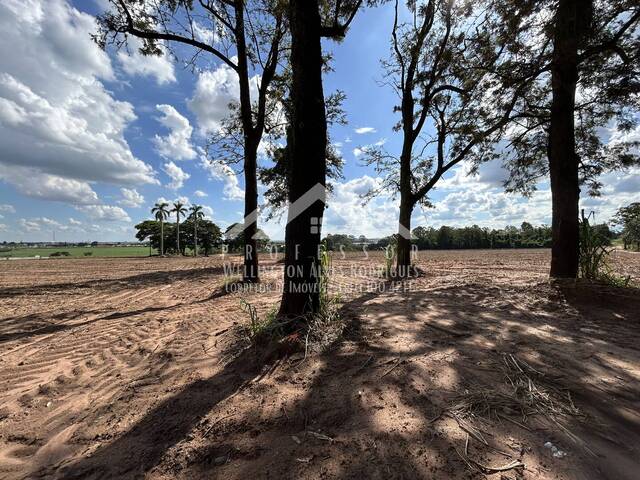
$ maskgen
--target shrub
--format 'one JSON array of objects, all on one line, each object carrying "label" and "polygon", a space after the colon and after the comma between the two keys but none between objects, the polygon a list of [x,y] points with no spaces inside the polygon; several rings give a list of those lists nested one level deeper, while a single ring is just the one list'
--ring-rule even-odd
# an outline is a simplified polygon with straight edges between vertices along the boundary
[{"label": "shrub", "polygon": [[587,279],[604,281],[615,286],[627,287],[630,282],[630,277],[620,277],[614,273],[608,262],[608,258],[612,250],[606,248],[610,243],[610,239],[605,235],[601,229],[591,226],[587,217],[585,217],[583,212],[580,224],[580,248],[579,257],[580,277]]},{"label": "shrub", "polygon": [[57,251],[59,252],[54,252],[49,255],[51,257],[66,257],[70,256],[70,253],[66,251]]}]

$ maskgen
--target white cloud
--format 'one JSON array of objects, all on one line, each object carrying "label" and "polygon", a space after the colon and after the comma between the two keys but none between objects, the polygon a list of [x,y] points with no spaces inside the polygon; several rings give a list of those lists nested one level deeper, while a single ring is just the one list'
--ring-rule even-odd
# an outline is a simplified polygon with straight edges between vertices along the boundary
[{"label": "white cloud", "polygon": [[362,234],[372,238],[380,237],[394,233],[397,228],[397,203],[389,195],[383,194],[363,205],[363,200],[362,196],[372,189],[379,188],[382,179],[364,175],[347,181],[337,182],[332,182],[333,191],[328,200],[328,208],[325,214],[323,234],[332,233],[345,233],[357,235]]},{"label": "white cloud", "polygon": [[196,190],[193,195],[199,198],[203,198],[208,197],[208,194],[200,190]]},{"label": "white cloud", "polygon": [[363,134],[376,133],[377,131],[375,128],[371,127],[358,127],[360,128],[355,128],[354,130],[356,134]]},{"label": "white cloud", "polygon": [[[187,102],[189,108],[196,116],[199,128],[201,134],[215,133],[220,130],[223,120],[230,114],[229,105],[239,102],[239,87],[237,74],[227,65],[222,65],[214,70],[201,72],[198,77],[193,97]],[[252,100],[257,99],[259,77],[255,76],[250,79],[251,95]]]},{"label": "white cloud", "polygon": [[74,205],[91,204],[98,203],[98,196],[88,182],[80,181],[60,176],[43,173],[35,168],[15,166],[9,166],[0,164],[0,179],[4,180],[12,184],[24,195],[44,200],[69,203]]},{"label": "white cloud", "polygon": [[[156,183],[151,167],[133,156],[124,137],[124,130],[135,117],[131,103],[116,101],[100,81],[115,79],[108,56],[91,41],[89,35],[97,30],[94,18],[71,7],[64,0],[7,0],[0,3],[0,30],[5,33],[0,48],[1,71],[0,76],[0,152],[1,178],[22,192],[39,198],[74,202],[77,195],[64,195],[60,186],[64,181],[75,182],[72,186],[75,193],[81,190],[85,198],[92,190],[87,182],[105,182],[117,184]],[[39,180],[49,184],[45,188],[36,187]]]},{"label": "white cloud", "polygon": [[69,224],[75,226],[83,225],[82,224],[82,222],[75,219],[71,217],[69,219]]},{"label": "white cloud", "polygon": [[134,189],[121,188],[120,191],[123,198],[118,202],[121,205],[128,207],[136,208],[141,207],[144,203],[144,197]]},{"label": "white cloud", "polygon": [[212,220],[214,213],[213,209],[209,206],[203,205],[202,207],[206,217]]},{"label": "white cloud", "polygon": [[378,147],[381,147],[386,143],[387,139],[385,138],[381,138],[381,139],[374,143],[357,147],[353,149],[353,155],[357,158],[367,153],[367,150]]},{"label": "white cloud", "polygon": [[28,232],[36,232],[40,231],[40,225],[38,222],[34,221],[30,221],[26,219],[22,218],[18,221],[19,228],[23,231]]},{"label": "white cloud", "polygon": [[131,76],[147,76],[154,77],[158,85],[162,85],[176,82],[173,63],[170,57],[161,43],[159,45],[163,52],[160,56],[146,56],[140,53],[139,49],[142,45],[142,41],[130,35],[128,38],[129,47],[127,51],[122,50],[118,52],[117,57],[125,73]]},{"label": "white cloud", "polygon": [[121,207],[104,205],[87,205],[85,206],[77,206],[76,209],[87,215],[92,221],[116,221],[131,222],[131,219],[127,213]]},{"label": "white cloud", "polygon": [[477,173],[472,175],[472,165],[468,162],[461,162],[451,170],[452,174],[441,180],[437,183],[437,188],[446,190],[469,189],[479,190],[491,188],[496,188],[503,189],[504,181],[508,179],[509,173],[502,165],[501,161],[498,159],[484,163],[480,165]]},{"label": "white cloud", "polygon": [[166,136],[155,135],[154,143],[159,154],[165,159],[180,160],[192,159],[196,157],[196,153],[191,143],[191,137],[193,130],[187,118],[182,115],[173,107],[165,104],[156,106],[157,110],[163,113],[163,116],[157,120],[171,132]]},{"label": "white cloud", "polygon": [[194,34],[197,40],[210,45],[218,41],[218,36],[214,30],[205,27],[196,21],[194,21],[193,26]]},{"label": "white cloud", "polygon": [[9,213],[16,213],[16,211],[13,205],[7,204],[0,204],[0,212]]},{"label": "white cloud", "polygon": [[180,196],[176,198],[171,200],[172,199],[167,199],[164,197],[159,197],[156,202],[157,203],[168,203],[171,207],[174,203],[179,202],[185,205],[189,205],[190,201],[188,197],[184,196]]},{"label": "white cloud", "polygon": [[8,226],[5,224],[0,224],[0,232],[4,232],[8,231]]},{"label": "white cloud", "polygon": [[217,162],[210,161],[203,156],[201,156],[201,166],[208,172],[211,179],[220,180],[224,182],[223,192],[225,200],[240,200],[244,198],[244,191],[240,188],[238,179],[234,171],[228,165]]},{"label": "white cloud", "polygon": [[166,187],[176,190],[181,189],[185,181],[190,178],[190,174],[185,172],[173,162],[171,161],[164,164],[163,168],[164,172],[173,180]]}]

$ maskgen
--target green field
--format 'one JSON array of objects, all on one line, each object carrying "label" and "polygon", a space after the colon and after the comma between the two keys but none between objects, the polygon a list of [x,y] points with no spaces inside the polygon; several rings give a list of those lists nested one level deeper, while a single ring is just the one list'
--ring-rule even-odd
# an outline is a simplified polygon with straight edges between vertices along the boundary
[{"label": "green field", "polygon": [[[70,257],[61,257],[59,258],[80,257],[140,257],[149,255],[149,247],[143,246],[104,247],[64,247],[59,247],[0,249],[0,258],[11,257],[17,258],[41,256],[42,257],[47,257],[56,252],[68,252]],[[152,250],[153,255],[158,253],[154,250]]]}]

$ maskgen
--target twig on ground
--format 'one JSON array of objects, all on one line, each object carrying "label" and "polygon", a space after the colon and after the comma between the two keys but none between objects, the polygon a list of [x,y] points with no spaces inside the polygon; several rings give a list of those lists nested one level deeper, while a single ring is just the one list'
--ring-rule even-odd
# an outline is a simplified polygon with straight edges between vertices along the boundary
[{"label": "twig on ground", "polygon": [[373,355],[370,355],[367,359],[352,375],[353,376],[357,375],[357,374],[365,368],[370,362],[373,358]]},{"label": "twig on ground", "polygon": [[398,358],[395,364],[384,373],[382,374],[380,378],[382,378],[389,374],[390,373],[403,362]]},{"label": "twig on ground", "polygon": [[210,431],[219,423],[223,420],[234,416],[238,414],[237,413],[233,413],[219,418],[209,426],[209,428],[204,432],[203,437],[207,437]]}]

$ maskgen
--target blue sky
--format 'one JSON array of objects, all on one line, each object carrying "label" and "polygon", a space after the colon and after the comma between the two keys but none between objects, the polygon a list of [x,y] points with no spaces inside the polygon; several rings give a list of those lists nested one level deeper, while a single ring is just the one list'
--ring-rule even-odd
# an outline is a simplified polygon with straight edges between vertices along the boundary
[{"label": "blue sky", "polygon": [[[88,36],[95,28],[93,16],[103,8],[104,0],[4,0],[0,5],[0,25],[7,36],[0,49],[0,241],[48,241],[55,235],[57,240],[132,241],[135,223],[150,217],[149,210],[158,199],[181,199],[206,206],[207,215],[222,227],[242,219],[242,177],[223,167],[203,166],[199,149],[225,113],[236,87],[233,73],[212,59],[201,63],[196,73],[167,57],[142,57],[132,48],[129,52],[101,52]],[[344,179],[336,183],[325,221],[325,233],[346,233],[379,237],[396,232],[397,201],[384,196],[363,207],[359,196],[377,183],[375,170],[364,166],[357,148],[382,141],[390,152],[400,151],[399,135],[391,130],[398,117],[391,111],[397,100],[394,92],[380,83],[384,76],[379,60],[387,56],[392,17],[390,6],[360,11],[344,43],[325,42],[325,49],[334,52],[333,72],[325,77],[325,92],[341,89],[348,95],[344,107],[350,124],[332,127],[331,135],[345,159]],[[482,226],[499,227],[523,222],[550,223],[549,187],[543,182],[531,200],[503,193],[501,182],[505,176],[499,161],[481,167],[478,177],[468,176],[466,164],[452,171],[432,196],[435,209],[415,210],[413,225],[460,225],[476,223]],[[637,171],[625,174],[608,174],[604,198],[583,200],[583,207],[595,210],[602,220],[608,219],[616,208],[633,200],[640,188]],[[272,221],[260,225],[273,239],[283,239],[285,226]]]}]

